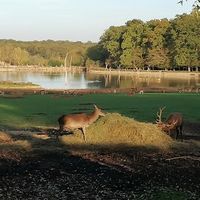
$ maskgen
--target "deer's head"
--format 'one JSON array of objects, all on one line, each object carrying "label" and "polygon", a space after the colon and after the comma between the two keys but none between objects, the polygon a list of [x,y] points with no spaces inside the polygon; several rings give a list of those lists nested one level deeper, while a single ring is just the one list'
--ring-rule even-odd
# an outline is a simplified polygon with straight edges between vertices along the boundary
[{"label": "deer's head", "polygon": [[176,127],[176,122],[175,122],[171,124],[165,123],[167,122],[161,122],[163,123],[159,123],[158,125],[159,129],[160,127],[162,131],[167,132],[171,131],[172,130]]},{"label": "deer's head", "polygon": [[174,129],[176,126],[178,121],[176,120],[175,120],[171,123],[168,122],[168,120],[165,122],[162,121],[162,114],[164,110],[166,107],[162,107],[164,108],[160,108],[159,111],[158,113],[157,111],[157,118],[156,123],[159,128],[161,128],[161,130],[165,132],[169,132],[169,131]]},{"label": "deer's head", "polygon": [[102,110],[95,105],[94,104],[95,112],[96,112],[98,116],[105,116],[105,114],[106,113],[102,112]]}]

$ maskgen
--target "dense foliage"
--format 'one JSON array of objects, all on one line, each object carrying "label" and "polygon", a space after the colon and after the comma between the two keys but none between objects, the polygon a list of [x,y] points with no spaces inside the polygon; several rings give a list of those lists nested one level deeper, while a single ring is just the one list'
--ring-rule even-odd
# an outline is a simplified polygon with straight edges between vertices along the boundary
[{"label": "dense foliage", "polygon": [[29,65],[52,66],[60,66],[65,64],[65,59],[68,66],[70,61],[72,61],[72,65],[77,66],[81,66],[85,65],[87,59],[86,54],[86,50],[90,47],[94,45],[90,42],[86,43],[79,42],[59,41],[54,41],[50,40],[44,41],[40,41],[26,42],[10,40],[0,40],[0,62],[13,65]]},{"label": "dense foliage", "polygon": [[141,68],[166,69],[175,68],[192,68],[198,69],[200,66],[200,20],[199,11],[195,10],[190,14],[185,14],[177,16],[175,19],[171,20],[165,19],[157,20],[153,20],[146,22],[139,20],[128,21],[124,26],[115,27],[113,26],[106,30],[100,39],[100,42],[94,47],[90,48],[88,56],[95,61],[97,60],[103,65],[118,68],[132,68],[136,69]]},{"label": "dense foliage", "polygon": [[98,44],[77,42],[61,41],[51,41],[53,40],[41,41],[25,42],[10,40],[0,40],[0,64],[23,65],[54,66],[70,65],[77,66],[97,66],[117,68],[146,69],[187,69],[200,70],[200,11],[196,8],[189,14],[177,15],[173,20],[164,19],[158,20],[158,19],[145,22],[136,19],[129,21],[124,26],[112,26],[102,35]]}]

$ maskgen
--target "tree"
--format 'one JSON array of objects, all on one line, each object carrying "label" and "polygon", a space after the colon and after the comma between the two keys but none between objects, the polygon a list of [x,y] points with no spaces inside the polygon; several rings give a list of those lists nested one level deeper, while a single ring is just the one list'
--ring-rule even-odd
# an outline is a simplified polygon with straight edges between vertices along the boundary
[{"label": "tree", "polygon": [[160,68],[170,68],[170,64],[169,45],[167,37],[167,32],[171,25],[169,21],[167,19],[164,19],[160,20],[152,20],[148,22],[147,22],[146,26],[147,26],[145,37],[146,37],[145,43],[146,49],[146,56],[145,54],[146,61],[146,65],[148,66]]},{"label": "tree", "polygon": [[121,46],[122,50],[122,54],[120,57],[120,62],[123,67],[134,68],[139,68],[144,66],[143,51],[143,45],[142,47],[143,42],[144,32],[145,32],[144,28],[144,22],[140,20],[131,20],[133,21],[129,21],[125,24],[127,25],[126,30],[123,34],[123,37],[122,35],[123,40]]},{"label": "tree", "polygon": [[104,48],[103,47],[102,45],[98,44],[94,46],[93,46],[89,48],[88,47],[87,54],[86,52],[88,58],[95,61],[99,61],[103,63],[104,65],[106,60],[109,56],[109,55],[108,51]]},{"label": "tree", "polygon": [[108,54],[108,58],[111,60],[113,68],[114,67],[118,67],[120,64],[120,58],[122,50],[121,47],[122,40],[122,36],[125,30],[125,28],[124,26],[116,27],[112,26],[104,33],[100,39],[99,45],[100,45],[106,50]]},{"label": "tree", "polygon": [[148,55],[146,59],[146,65],[150,67],[152,66],[153,67],[162,68],[164,69],[169,68],[170,62],[170,61],[167,50],[162,48],[152,48],[154,49],[150,49]]},{"label": "tree", "polygon": [[12,64],[20,65],[24,65],[28,64],[29,57],[29,53],[25,50],[20,49],[22,48],[17,47],[16,49],[15,47],[11,55],[12,61],[11,60]]},{"label": "tree", "polygon": [[172,23],[172,28],[171,32],[173,44],[172,44],[174,63],[176,66],[181,67],[187,66],[188,67],[196,67],[200,66],[200,41],[198,33],[200,32],[200,21],[198,17],[194,11],[192,13],[188,15],[186,14],[178,16],[176,18]]}]

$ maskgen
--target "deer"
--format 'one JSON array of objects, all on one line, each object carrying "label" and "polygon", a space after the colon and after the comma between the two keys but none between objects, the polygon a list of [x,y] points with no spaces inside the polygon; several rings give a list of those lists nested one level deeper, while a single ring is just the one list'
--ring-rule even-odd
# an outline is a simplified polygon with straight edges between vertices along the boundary
[{"label": "deer", "polygon": [[62,131],[66,130],[67,131],[72,131],[72,132],[76,129],[80,129],[82,132],[84,141],[86,141],[86,128],[96,121],[99,117],[104,116],[105,116],[105,113],[101,112],[103,111],[95,105],[94,106],[94,110],[92,113],[88,114],[84,113],[78,114],[73,114],[63,115],[58,119],[59,125],[59,130]]},{"label": "deer", "polygon": [[182,137],[183,123],[183,117],[182,113],[176,112],[170,114],[165,122],[162,122],[162,114],[165,108],[164,106],[162,109],[161,107],[158,113],[157,111],[157,115],[158,119],[157,118],[156,123],[160,129],[166,133],[171,136],[171,132],[172,130],[176,130],[176,139],[178,139],[179,133],[182,139],[183,135]]}]

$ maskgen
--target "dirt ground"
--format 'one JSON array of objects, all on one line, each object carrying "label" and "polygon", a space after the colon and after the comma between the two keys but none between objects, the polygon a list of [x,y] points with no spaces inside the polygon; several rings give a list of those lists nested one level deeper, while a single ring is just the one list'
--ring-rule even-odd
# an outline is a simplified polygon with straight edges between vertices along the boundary
[{"label": "dirt ground", "polygon": [[75,95],[94,94],[109,94],[122,93],[130,95],[130,96],[139,93],[140,95],[142,90],[142,93],[200,93],[200,88],[192,87],[179,88],[171,87],[142,87],[144,88],[139,87],[135,87],[133,88],[113,88],[93,89],[63,89],[57,90],[53,89],[33,88],[23,89],[25,88],[14,88],[16,89],[10,88],[0,88],[0,95],[2,96],[9,97],[22,96],[26,94],[39,94],[44,95],[44,94],[71,95]]},{"label": "dirt ground", "polygon": [[[162,199],[154,197],[156,193],[168,190],[186,194],[186,199],[200,199],[200,148],[196,148],[189,151],[149,152],[144,152],[139,150],[135,150],[123,152],[87,152],[71,151],[61,145],[55,136],[55,130],[7,130],[10,135],[15,139],[27,140],[31,143],[34,150],[24,156],[11,159],[0,158],[0,199],[5,200],[19,200],[24,199],[28,200],[61,199],[136,199]],[[188,143],[193,140],[199,144],[200,138],[198,134],[200,129],[200,124],[188,123],[185,124],[184,134],[184,142]],[[171,200],[177,198],[167,198]],[[35,139],[30,138],[34,135]]]},{"label": "dirt ground", "polygon": [[199,192],[200,191],[199,178],[200,171],[199,161],[181,160],[167,161],[163,156],[149,157],[144,157],[142,162],[138,162],[134,167],[136,171],[132,172],[118,170],[109,166],[104,165],[76,156],[72,156],[67,152],[62,154],[45,154],[31,158],[27,158],[20,162],[20,164],[15,163],[9,164],[7,167],[0,171],[0,197],[2,200],[13,199],[19,200],[20,199],[89,199],[151,199],[152,194],[158,191],[162,188],[171,188],[176,191],[180,191],[189,194],[188,199],[200,199]]}]

